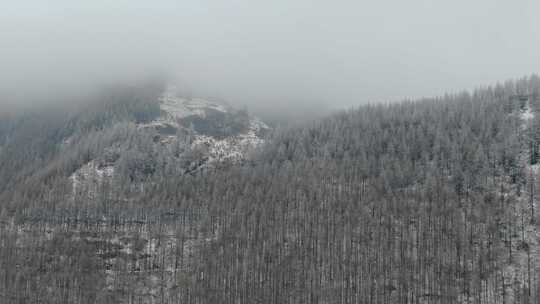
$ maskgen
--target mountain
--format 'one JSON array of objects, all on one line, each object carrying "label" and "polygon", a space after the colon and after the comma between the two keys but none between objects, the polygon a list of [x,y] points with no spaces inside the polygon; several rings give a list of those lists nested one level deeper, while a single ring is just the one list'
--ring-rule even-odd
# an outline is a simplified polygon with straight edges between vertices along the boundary
[{"label": "mountain", "polygon": [[[60,107],[2,117],[3,126],[0,130],[0,182],[0,195],[4,195],[6,200],[20,190],[26,192],[27,183],[35,183],[41,187],[59,189],[71,186],[70,197],[62,197],[60,201],[73,200],[78,194],[82,199],[86,195],[93,197],[106,185],[111,192],[124,192],[124,197],[141,194],[145,185],[149,185],[169,174],[175,175],[194,174],[202,170],[243,163],[251,152],[261,146],[270,129],[264,122],[243,110],[237,110],[225,104],[201,99],[180,97],[173,87],[164,87],[153,83],[136,87],[115,87],[106,89],[91,102],[67,110]],[[51,181],[59,185],[50,185]]]},{"label": "mountain", "polygon": [[[173,166],[177,174],[192,174],[202,169],[230,164],[238,164],[243,162],[249,153],[264,143],[264,138],[271,129],[263,122],[245,111],[238,111],[225,104],[196,98],[185,98],[179,97],[174,87],[169,87],[156,99],[159,107],[159,114],[151,119],[143,121],[136,121],[132,127],[134,136],[144,138],[142,144],[147,147],[136,147],[124,146],[125,142],[121,141],[104,148],[103,152],[84,164],[69,176],[74,193],[83,191],[95,195],[105,178],[110,182],[114,182],[114,175],[119,167],[129,172],[131,187],[136,178],[134,176],[141,171],[152,174],[156,174],[157,167]],[[149,149],[153,151],[144,155],[138,155],[138,159],[131,161],[124,158],[121,154],[138,153]],[[62,144],[68,148],[73,138],[66,138]],[[161,164],[155,163],[161,158],[168,158]]]},{"label": "mountain", "polygon": [[540,77],[532,76],[467,92],[398,103],[366,105],[293,127],[270,131],[260,120],[220,103],[179,97],[171,90],[156,85],[108,91],[85,109],[65,115],[56,111],[5,117],[0,124],[0,187],[1,191],[0,232],[0,299],[8,303],[50,302],[83,303],[526,303],[537,303],[540,298],[540,231],[538,191],[540,160]]}]

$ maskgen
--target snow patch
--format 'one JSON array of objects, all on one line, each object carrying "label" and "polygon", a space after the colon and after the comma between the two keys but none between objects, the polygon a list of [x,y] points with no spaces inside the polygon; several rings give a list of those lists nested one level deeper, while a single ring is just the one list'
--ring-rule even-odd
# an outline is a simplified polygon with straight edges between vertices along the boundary
[{"label": "snow patch", "polygon": [[525,107],[521,112],[520,110],[519,116],[522,122],[522,126],[521,124],[522,129],[526,129],[529,123],[534,117],[535,115],[531,108],[529,104],[527,103]]},{"label": "snow patch", "polygon": [[534,114],[530,107],[528,106],[527,106],[524,111],[523,110],[520,114],[521,119],[525,121],[528,121],[534,118]]},{"label": "snow patch", "polygon": [[192,144],[192,148],[196,149],[202,147],[208,149],[208,164],[212,164],[217,162],[228,161],[236,162],[241,161],[245,158],[248,152],[253,149],[258,147],[264,143],[264,139],[261,138],[256,134],[263,129],[269,128],[264,123],[259,120],[253,119],[251,121],[249,130],[245,133],[223,139],[217,139],[211,136],[201,135],[196,135],[195,139]]},{"label": "snow patch", "polygon": [[[206,150],[208,158],[207,164],[223,161],[231,161],[236,162],[244,159],[248,151],[261,145],[265,142],[260,136],[261,133],[270,129],[263,121],[256,117],[250,115],[249,120],[249,125],[246,131],[240,134],[222,139],[207,135],[199,134],[194,133],[194,139],[191,145],[192,149],[201,149]],[[232,109],[225,105],[198,98],[184,98],[176,96],[176,91],[174,87],[169,87],[159,99],[162,116],[152,122],[139,126],[142,128],[152,128],[157,129],[162,128],[173,127],[179,129],[183,128],[178,122],[184,118],[191,116],[199,116],[205,119],[207,110],[213,110],[225,113],[229,113]],[[160,142],[166,144],[172,142],[175,137],[174,135],[170,135],[161,137]]]},{"label": "snow patch", "polygon": [[224,105],[198,98],[191,98],[191,99],[179,97],[174,93],[174,89],[168,89],[159,99],[161,110],[165,113],[165,117],[167,121],[179,119],[194,115],[205,117],[207,108],[208,109],[214,110],[226,113],[230,111],[230,109]]},{"label": "snow patch", "polygon": [[114,176],[114,166],[111,164],[107,164],[103,165],[94,160],[92,160],[86,164],[70,175],[69,179],[72,184],[72,190],[74,198],[77,194],[81,194],[84,190],[88,191],[88,195],[94,197],[97,193],[98,189],[102,184],[105,178],[109,179]]}]

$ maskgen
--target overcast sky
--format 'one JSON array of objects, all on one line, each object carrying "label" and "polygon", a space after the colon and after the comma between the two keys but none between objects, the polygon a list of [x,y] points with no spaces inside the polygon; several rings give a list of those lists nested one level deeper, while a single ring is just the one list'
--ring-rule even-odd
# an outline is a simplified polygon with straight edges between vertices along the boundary
[{"label": "overcast sky", "polygon": [[53,95],[61,91],[88,89],[91,85],[165,71],[174,74],[197,95],[217,96],[241,104],[325,103],[337,107],[373,102],[434,95],[540,72],[540,1],[508,0],[423,0],[332,1],[282,0],[178,0],[174,1],[100,0],[9,1],[3,0],[0,11],[0,89],[5,96],[29,99],[37,94]]}]

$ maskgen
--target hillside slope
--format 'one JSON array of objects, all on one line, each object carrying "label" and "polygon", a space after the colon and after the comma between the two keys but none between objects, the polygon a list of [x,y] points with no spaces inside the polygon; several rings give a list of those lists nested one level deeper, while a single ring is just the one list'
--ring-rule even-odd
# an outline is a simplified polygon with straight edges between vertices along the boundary
[{"label": "hillside slope", "polygon": [[[21,166],[22,160],[0,164],[5,168],[25,168],[16,175],[21,185],[4,192],[0,230],[0,268],[5,270],[0,279],[0,295],[9,302],[26,303],[49,299],[54,302],[109,303],[521,303],[537,303],[540,298],[538,171],[540,152],[540,77],[533,76],[478,90],[428,99],[384,105],[368,105],[336,114],[306,125],[275,132],[241,162],[212,161],[212,148],[221,149],[221,142],[238,143],[256,131],[257,121],[239,113],[220,119],[223,108],[209,103],[197,103],[165,94],[153,106],[141,105],[130,111],[117,110],[113,125],[100,115],[78,116],[72,133],[44,132],[48,139],[31,141],[27,154],[43,159]],[[72,196],[73,176],[91,164],[88,170],[101,176],[93,189]],[[61,159],[45,145],[50,141],[58,142],[66,152]],[[8,143],[0,156],[16,160]],[[88,128],[85,121],[102,124],[108,128]],[[225,135],[220,127],[222,121],[232,122]],[[200,117],[219,117],[205,124]],[[203,142],[208,150],[193,149]],[[244,128],[237,129],[237,122],[244,122]],[[0,177],[12,174],[0,171]]]},{"label": "hillside slope", "polygon": [[[244,111],[238,111],[227,105],[200,99],[187,99],[178,96],[173,87],[169,87],[158,97],[159,115],[148,120],[137,122],[131,126],[131,136],[139,137],[136,148],[126,144],[127,138],[118,140],[108,147],[104,147],[103,152],[84,164],[69,176],[75,194],[87,193],[94,198],[102,183],[117,183],[113,186],[118,186],[118,180],[129,176],[130,189],[137,183],[140,188],[144,187],[144,179],[150,175],[161,174],[171,166],[177,174],[192,174],[205,168],[244,162],[249,153],[264,143],[264,138],[270,129],[264,122]],[[68,137],[63,143],[63,149],[69,149],[74,140]],[[137,153],[136,160],[126,159],[128,153]],[[121,169],[119,178],[115,181],[115,173]],[[109,128],[114,129],[118,125],[114,125]]]},{"label": "hillside slope", "polygon": [[[270,129],[264,122],[244,111],[237,110],[227,105],[202,99],[184,98],[178,96],[173,87],[165,88],[154,84],[146,86],[110,88],[88,104],[68,112],[61,108],[46,109],[41,112],[33,112],[3,117],[0,132],[0,196],[4,196],[4,201],[11,201],[13,196],[27,196],[29,204],[33,204],[44,191],[58,190],[54,199],[56,205],[75,200],[95,199],[98,194],[110,197],[119,195],[125,199],[133,199],[132,195],[141,195],[145,187],[168,175],[194,174],[202,170],[242,163],[250,153],[261,145]],[[71,187],[72,191],[66,191],[65,187]]]}]

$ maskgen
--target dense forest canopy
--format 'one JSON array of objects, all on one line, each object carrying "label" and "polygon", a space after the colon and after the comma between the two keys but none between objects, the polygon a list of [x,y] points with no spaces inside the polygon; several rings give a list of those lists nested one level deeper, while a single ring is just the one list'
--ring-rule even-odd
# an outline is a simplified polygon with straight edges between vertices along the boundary
[{"label": "dense forest canopy", "polygon": [[[267,135],[266,143],[250,152],[248,159],[240,163],[224,163],[201,170],[184,170],[203,152],[189,149],[190,133],[178,134],[173,144],[163,145],[155,141],[155,134],[139,126],[160,116],[159,87],[122,89],[81,111],[67,116],[57,111],[0,118],[0,270],[0,296],[12,303],[438,303],[537,303],[540,299],[540,267],[536,192],[540,138],[540,78],[536,75],[467,92],[428,99],[362,106],[291,128],[279,128]],[[74,194],[70,175],[93,160],[99,169],[115,162],[114,176]],[[239,113],[219,120],[235,133],[248,114]],[[213,132],[221,128],[211,125],[201,125]],[[198,119],[185,125],[200,127]]]}]

